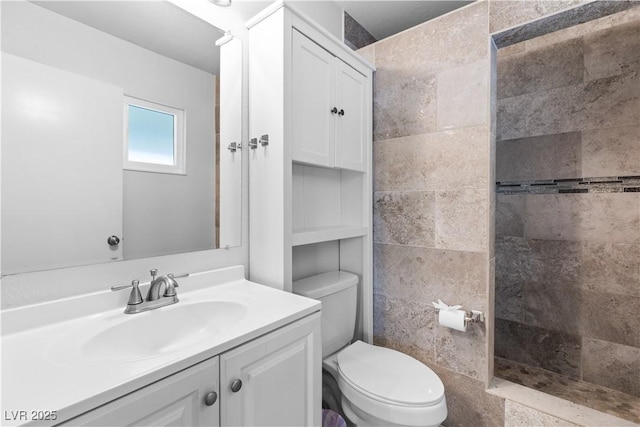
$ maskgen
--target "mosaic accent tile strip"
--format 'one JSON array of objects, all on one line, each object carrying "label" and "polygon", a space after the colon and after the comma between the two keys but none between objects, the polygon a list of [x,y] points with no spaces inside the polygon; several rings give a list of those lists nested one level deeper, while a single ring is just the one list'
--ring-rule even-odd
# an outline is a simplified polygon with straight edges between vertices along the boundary
[{"label": "mosaic accent tile strip", "polygon": [[563,194],[586,193],[610,193],[633,192],[640,192],[640,176],[621,176],[617,177],[599,177],[545,180],[519,181],[502,181],[496,182],[496,192],[502,194]]}]

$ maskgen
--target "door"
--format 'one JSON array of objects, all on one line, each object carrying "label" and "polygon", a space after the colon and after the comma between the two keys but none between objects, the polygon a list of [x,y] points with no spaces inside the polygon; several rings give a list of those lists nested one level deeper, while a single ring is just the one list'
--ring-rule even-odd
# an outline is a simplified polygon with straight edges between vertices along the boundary
[{"label": "door", "polygon": [[364,107],[366,102],[366,88],[367,78],[339,59],[335,58],[337,81],[336,93],[338,110],[336,125],[335,167],[360,171],[365,171],[366,153],[365,148],[366,126],[366,112]]},{"label": "door", "polygon": [[292,94],[292,159],[296,161],[329,167],[334,167],[334,123],[338,110],[335,104],[335,84],[334,57],[327,51],[297,31],[293,29],[292,64],[293,81]]},{"label": "door", "polygon": [[106,262],[122,259],[122,244],[110,246],[107,238],[112,235],[122,237],[122,185],[123,89],[115,86],[3,52],[2,57],[2,168],[3,274]]},{"label": "door", "polygon": [[316,313],[304,319],[226,353],[220,356],[221,425],[228,426],[308,426],[321,424],[321,359],[320,336],[320,314]]},{"label": "door", "polygon": [[219,357],[215,357],[125,396],[110,403],[71,420],[66,424],[76,426],[200,426],[219,426],[220,403],[218,398],[219,392]]}]

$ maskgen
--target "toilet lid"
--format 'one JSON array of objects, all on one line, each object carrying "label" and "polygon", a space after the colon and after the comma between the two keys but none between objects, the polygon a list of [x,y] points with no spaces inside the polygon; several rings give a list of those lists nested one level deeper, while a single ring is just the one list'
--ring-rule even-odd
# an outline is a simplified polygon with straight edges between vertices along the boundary
[{"label": "toilet lid", "polygon": [[406,405],[412,405],[427,406],[439,402],[444,394],[444,387],[439,377],[429,368],[417,360],[407,355],[391,349],[370,345],[360,341],[356,341],[338,354],[338,365],[340,373],[352,386],[380,399]]}]

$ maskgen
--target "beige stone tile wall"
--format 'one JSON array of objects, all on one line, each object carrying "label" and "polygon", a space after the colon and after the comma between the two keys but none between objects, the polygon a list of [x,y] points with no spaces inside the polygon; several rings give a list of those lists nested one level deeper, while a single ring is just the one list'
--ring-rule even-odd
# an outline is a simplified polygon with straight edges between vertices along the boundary
[{"label": "beige stone tile wall", "polygon": [[[496,142],[502,131],[496,127],[496,111],[509,119],[514,137],[523,139],[532,136],[524,132],[531,126],[543,127],[542,120],[551,116],[553,127],[562,128],[564,117],[553,117],[546,104],[538,106],[537,119],[530,123],[517,112],[526,102],[517,98],[527,92],[528,79],[515,79],[511,91],[514,104],[497,105],[497,50],[490,40],[489,33],[589,1],[584,0],[550,1],[479,1],[478,2],[361,49],[360,53],[377,67],[374,88],[374,338],[376,344],[400,350],[426,363],[441,377],[445,385],[449,414],[445,426],[504,426],[504,401],[485,392],[486,382],[493,375],[494,324],[493,317],[495,276],[510,271],[493,256],[497,236],[513,235],[523,239],[527,223],[526,196],[495,200]],[[438,325],[436,311],[430,303],[439,298],[450,304],[458,303],[485,311],[489,318],[484,326],[475,326],[465,333],[446,329]],[[575,85],[573,97],[585,97],[584,85],[592,84],[590,91],[597,99],[607,88],[584,81],[584,71],[575,71],[570,77],[559,76],[546,90],[565,90]],[[596,134],[588,144],[574,144],[564,149],[567,155],[582,161],[582,151],[600,152],[603,161],[617,162],[603,154]],[[516,289],[510,299],[520,305],[518,310],[502,305],[494,308],[505,312],[506,319],[524,319],[522,293]],[[576,114],[584,121],[612,107],[594,99],[590,107]],[[633,91],[634,77],[625,77],[616,82],[619,97]],[[561,58],[569,69],[585,57],[583,44],[571,55]],[[617,16],[598,23],[603,30],[628,19]],[[527,51],[525,42],[500,51],[515,54]],[[552,52],[538,57],[537,69],[559,54]],[[548,165],[549,170],[564,169],[568,175],[579,166]],[[598,273],[584,271],[584,275],[594,275],[583,291],[590,291]],[[563,105],[565,93],[558,93],[555,112]],[[615,268],[615,261],[604,261],[609,269]],[[531,270],[530,262],[514,260]],[[619,132],[634,132],[621,124]],[[610,280],[616,283],[625,279],[618,275]],[[511,416],[526,416],[516,409]],[[541,137],[539,145],[552,144]],[[565,31],[582,31],[573,27]],[[524,244],[516,239],[511,244]],[[531,79],[541,81],[536,74]],[[589,162],[578,164],[586,168]],[[563,336],[553,337],[560,342]]]},{"label": "beige stone tile wall", "polygon": [[[630,314],[640,311],[640,193],[616,193],[498,195],[496,210],[496,355],[635,395],[640,397],[640,331],[640,319]],[[517,181],[640,175],[640,6],[627,11],[511,46],[498,52],[497,181]]]},{"label": "beige stone tile wall", "polygon": [[378,40],[368,32],[363,26],[344,10],[343,15],[344,41],[346,45],[355,50],[374,43]]},{"label": "beige stone tile wall", "polygon": [[634,7],[627,10],[584,23],[566,28],[561,31],[551,32],[551,33],[527,40],[516,45],[513,45],[501,50],[501,55],[506,55],[527,49],[534,50],[542,46],[546,46],[566,40],[578,38],[588,34],[633,22],[637,20],[640,15],[640,8]]},{"label": "beige stone tile wall", "polygon": [[490,267],[493,254],[493,147],[490,94],[496,75],[492,74],[487,2],[479,2],[362,49],[363,55],[376,64],[374,100],[374,335],[376,343],[405,352],[434,368],[445,384],[449,413],[445,425],[501,425],[504,411],[502,400],[483,393],[492,364],[492,324],[473,325],[465,333],[441,327],[431,302],[440,299],[450,304],[463,304],[467,309],[490,310],[490,287],[493,283],[493,271]]},{"label": "beige stone tile wall", "polygon": [[534,39],[500,50],[498,57],[498,72],[500,76],[497,111],[498,165],[497,179],[501,181],[609,176],[631,176],[640,174],[640,6],[624,12],[544,36],[545,45]]},{"label": "beige stone tile wall", "polygon": [[505,418],[504,427],[511,427],[536,426],[543,426],[550,427],[554,426],[571,427],[577,427],[578,425],[544,413],[520,404],[509,400],[507,400],[505,404]]},{"label": "beige stone tile wall", "polygon": [[490,2],[490,32],[493,33],[528,22],[547,15],[587,3],[594,0],[494,0]]}]

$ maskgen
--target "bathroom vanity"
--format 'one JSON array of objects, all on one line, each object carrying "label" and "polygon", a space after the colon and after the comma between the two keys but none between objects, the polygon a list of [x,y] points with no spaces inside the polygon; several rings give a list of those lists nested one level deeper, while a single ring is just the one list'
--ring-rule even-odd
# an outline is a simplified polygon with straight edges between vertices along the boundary
[{"label": "bathroom vanity", "polygon": [[115,294],[107,291],[2,312],[2,407],[3,425],[209,425],[320,425],[321,381],[320,303],[244,280],[244,267],[238,266],[194,275],[180,280],[179,303],[138,314],[124,314],[127,292]]}]

